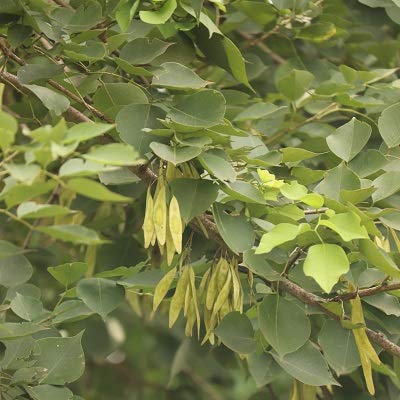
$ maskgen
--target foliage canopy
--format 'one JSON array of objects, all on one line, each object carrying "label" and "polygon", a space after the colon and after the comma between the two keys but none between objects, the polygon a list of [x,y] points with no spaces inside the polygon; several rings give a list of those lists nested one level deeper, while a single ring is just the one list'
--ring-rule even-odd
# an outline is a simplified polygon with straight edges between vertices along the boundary
[{"label": "foliage canopy", "polygon": [[1,95],[0,126],[0,266],[1,324],[0,398],[46,400],[111,399],[292,399],[398,399],[400,395],[400,303],[400,160],[400,82],[398,78],[400,6],[399,0],[150,0],[1,0],[0,5]]}]

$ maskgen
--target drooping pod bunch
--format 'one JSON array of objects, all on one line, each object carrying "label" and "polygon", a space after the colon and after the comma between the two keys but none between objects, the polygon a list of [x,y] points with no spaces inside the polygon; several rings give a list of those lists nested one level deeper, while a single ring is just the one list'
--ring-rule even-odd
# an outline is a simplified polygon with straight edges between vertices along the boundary
[{"label": "drooping pod bunch", "polygon": [[157,241],[161,254],[164,254],[164,248],[166,251],[168,265],[171,265],[175,252],[181,255],[182,249],[183,223],[181,218],[179,204],[175,196],[172,196],[168,205],[167,198],[167,185],[165,179],[161,176],[158,181],[153,199],[150,186],[147,191],[146,202],[146,208],[143,226],[144,238],[144,247],[147,248],[151,245],[154,246]]},{"label": "drooping pod bunch", "polygon": [[[201,321],[200,317],[197,292],[195,284],[195,276],[193,268],[187,265],[182,267],[181,274],[177,282],[174,294],[171,299],[169,311],[169,326],[172,327],[177,320],[182,310],[186,321],[185,334],[188,336],[192,336],[194,324],[197,324],[197,329],[198,337],[200,334],[200,325]],[[156,311],[162,301],[165,297],[173,282],[177,272],[177,268],[173,268],[162,278],[156,287],[153,302],[153,311]]]},{"label": "drooping pod bunch", "polygon": [[206,330],[206,334],[203,343],[209,340],[212,345],[214,342],[214,335],[213,330],[226,314],[232,311],[236,311],[243,312],[243,292],[239,276],[238,269],[237,260],[233,258],[230,262],[221,256],[218,262],[211,267],[203,276],[199,289],[199,296],[204,307],[204,321]]}]

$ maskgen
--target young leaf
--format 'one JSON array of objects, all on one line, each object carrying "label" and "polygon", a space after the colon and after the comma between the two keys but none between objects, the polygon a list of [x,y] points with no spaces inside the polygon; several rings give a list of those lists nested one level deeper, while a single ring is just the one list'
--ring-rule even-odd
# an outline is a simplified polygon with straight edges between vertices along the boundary
[{"label": "young leaf", "polygon": [[329,293],[342,275],[346,273],[349,269],[349,262],[345,252],[340,246],[333,244],[317,244],[319,245],[314,245],[309,248],[303,268],[305,275],[312,277],[326,293]]}]

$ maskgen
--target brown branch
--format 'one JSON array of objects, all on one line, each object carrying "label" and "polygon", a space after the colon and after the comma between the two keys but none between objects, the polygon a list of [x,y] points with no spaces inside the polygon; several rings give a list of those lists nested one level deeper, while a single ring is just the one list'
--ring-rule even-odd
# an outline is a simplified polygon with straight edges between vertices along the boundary
[{"label": "brown branch", "polygon": [[[5,71],[0,71],[0,81],[11,86],[18,91],[24,94],[30,95],[31,94],[21,83],[16,76]],[[71,106],[66,110],[65,114],[70,117],[71,120],[75,122],[92,122],[88,117],[83,114],[78,110],[72,106]]]},{"label": "brown branch", "polygon": [[303,210],[305,215],[309,215],[320,214],[324,213],[329,209],[326,207],[321,207],[323,208],[315,209],[309,209]]},{"label": "brown branch", "polygon": [[377,286],[372,287],[364,289],[361,289],[357,291],[336,296],[329,301],[340,301],[338,300],[344,301],[354,299],[357,295],[360,297],[365,297],[374,295],[380,293],[387,292],[400,289],[400,282],[389,284],[385,280],[385,282]]},{"label": "brown branch", "polygon": [[[91,105],[89,104],[82,98],[67,89],[51,78],[46,81],[54,88],[76,102],[84,107],[92,114],[100,119],[109,123],[113,123],[114,121],[101,112]],[[27,63],[19,57],[8,48],[0,41],[0,49],[4,54],[6,56],[13,60],[17,63],[22,66]]]},{"label": "brown branch", "polygon": [[[281,56],[270,49],[266,44],[261,41],[255,41],[255,45],[258,47],[265,53],[272,58],[275,62],[279,64],[283,64],[285,61],[285,59],[281,57]],[[243,37],[244,39],[248,40],[252,40],[254,41],[254,38],[250,35],[244,32],[238,31],[239,35]]]},{"label": "brown branch", "polygon": [[62,0],[52,0],[54,3],[62,7],[67,8],[71,10],[75,11],[75,9],[73,7],[66,3]]}]

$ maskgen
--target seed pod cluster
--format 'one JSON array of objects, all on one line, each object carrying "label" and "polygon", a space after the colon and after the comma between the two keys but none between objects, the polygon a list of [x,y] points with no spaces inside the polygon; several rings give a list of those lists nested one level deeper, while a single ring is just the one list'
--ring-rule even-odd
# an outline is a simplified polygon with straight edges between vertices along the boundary
[{"label": "seed pod cluster", "polygon": [[206,334],[203,343],[209,340],[212,345],[215,340],[213,330],[226,314],[232,311],[236,311],[243,312],[243,292],[239,276],[237,263],[236,259],[229,261],[221,257],[217,263],[204,274],[199,289],[199,296],[204,307],[204,321],[206,330]]},{"label": "seed pod cluster", "polygon": [[146,208],[143,226],[144,238],[144,247],[147,248],[151,245],[154,246],[157,242],[161,254],[164,254],[164,248],[166,252],[168,266],[171,265],[175,252],[181,255],[182,249],[183,223],[181,218],[178,200],[173,195],[168,205],[167,198],[167,185],[163,177],[159,177],[153,199],[150,186],[147,191],[146,202]]},{"label": "seed pod cluster", "polygon": [[178,318],[181,311],[183,310],[183,314],[186,319],[185,335],[192,336],[194,326],[197,321],[197,329],[198,337],[200,334],[200,316],[196,289],[195,284],[195,275],[192,267],[188,266],[184,266],[180,279],[179,278],[175,292],[171,300],[169,314],[169,326],[172,327]]}]

